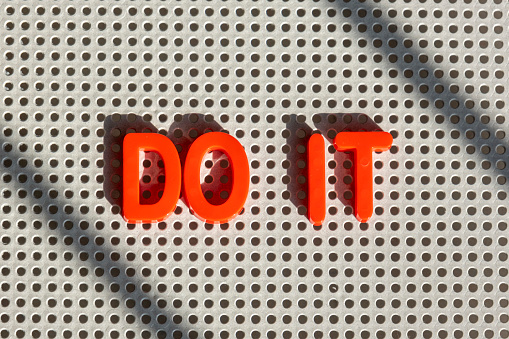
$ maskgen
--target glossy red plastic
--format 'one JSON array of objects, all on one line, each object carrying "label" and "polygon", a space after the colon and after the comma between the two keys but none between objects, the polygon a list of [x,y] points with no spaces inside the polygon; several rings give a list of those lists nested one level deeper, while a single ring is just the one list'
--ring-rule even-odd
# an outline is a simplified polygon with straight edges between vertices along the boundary
[{"label": "glossy red plastic", "polygon": [[339,151],[352,151],[354,154],[354,172],[355,190],[354,194],[355,204],[355,211],[356,217],[359,221],[364,222],[368,221],[373,212],[373,177],[372,153],[385,151],[390,149],[393,139],[390,133],[384,132],[339,132],[334,139],[334,146]]},{"label": "glossy red plastic", "polygon": [[[198,218],[208,223],[225,223],[236,217],[243,207],[248,196],[250,179],[249,168],[249,163],[244,149],[237,139],[225,133],[219,132],[209,132],[197,138],[191,146],[187,154],[184,167],[184,194],[189,207]],[[214,205],[209,203],[204,196],[202,190],[200,172],[202,160],[204,155],[215,150],[220,151],[227,155],[232,169],[232,189],[229,197],[222,205]]]},{"label": "glossy red plastic", "polygon": [[308,217],[313,225],[318,226],[322,224],[325,218],[326,212],[326,200],[325,177],[325,144],[323,136],[320,134],[313,134],[310,138],[308,142],[307,157],[308,155]]},{"label": "glossy red plastic", "polygon": [[[166,137],[162,135],[154,133],[132,133],[125,136],[123,143],[123,216],[126,221],[132,223],[146,223],[159,222],[165,220],[175,209],[180,195],[181,181],[181,167],[178,153],[173,143]],[[157,203],[149,205],[142,205],[139,200],[140,184],[140,172],[139,168],[140,160],[140,151],[151,151],[159,153],[164,163],[164,173],[165,177],[164,190],[160,199]]]}]

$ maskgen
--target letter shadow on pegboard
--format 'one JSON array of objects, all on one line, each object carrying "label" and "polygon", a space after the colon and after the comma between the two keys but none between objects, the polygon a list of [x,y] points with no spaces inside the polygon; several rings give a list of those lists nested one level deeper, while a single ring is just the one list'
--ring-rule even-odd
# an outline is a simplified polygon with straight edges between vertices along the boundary
[{"label": "letter shadow on pegboard", "polygon": [[[181,168],[183,172],[186,157],[192,143],[200,136],[208,132],[227,132],[214,119],[212,115],[194,114],[176,114],[172,116],[173,121],[168,128],[158,128],[151,123],[150,115],[122,114],[114,114],[105,118],[104,127],[104,177],[103,188],[106,198],[112,205],[115,213],[120,213],[122,208],[123,186],[122,178],[123,168],[122,162],[123,146],[123,139],[129,133],[157,133],[165,135],[173,142],[179,154]],[[204,163],[207,174],[202,183],[202,189],[207,200],[214,205],[218,205],[224,202],[231,192],[232,184],[232,167],[229,163],[226,155],[218,151],[213,151],[209,157],[205,156]],[[163,191],[165,181],[172,179],[164,176],[164,163],[157,152],[145,152],[141,159],[143,170],[140,176],[140,204],[153,204],[159,201]],[[178,206],[174,213],[178,215],[184,211]],[[182,193],[179,198],[188,206]],[[206,224],[207,229],[213,225]]]},{"label": "letter shadow on pegboard", "polygon": [[[306,121],[307,117],[303,115],[292,114],[287,117],[286,128],[284,135],[287,140],[284,151],[288,157],[285,165],[287,169],[287,189],[286,196],[297,208],[300,215],[307,215],[308,198],[307,175],[307,157],[308,153],[307,144],[311,134],[320,133],[325,139],[326,154],[333,154],[334,160],[326,162],[326,167],[334,170],[334,175],[326,178],[327,183],[334,185],[334,191],[328,191],[328,199],[334,201],[338,199],[343,206],[343,213],[347,215],[354,215],[354,207],[354,161],[352,152],[337,152],[334,147],[333,141],[337,133],[344,131],[381,131],[380,127],[370,118],[366,114],[358,113],[318,113],[311,117],[312,128]],[[327,210],[327,216],[341,214],[336,205],[332,203]],[[315,229],[321,226],[314,226]]]}]

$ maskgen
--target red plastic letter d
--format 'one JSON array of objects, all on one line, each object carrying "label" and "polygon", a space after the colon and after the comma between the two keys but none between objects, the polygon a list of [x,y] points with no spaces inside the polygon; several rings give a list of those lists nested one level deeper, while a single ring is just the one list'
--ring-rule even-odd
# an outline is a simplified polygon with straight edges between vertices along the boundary
[{"label": "red plastic letter d", "polygon": [[[171,141],[166,137],[162,135],[154,133],[133,133],[128,135],[124,138],[123,145],[123,216],[126,221],[132,223],[140,222],[144,223],[159,222],[165,220],[174,210],[180,195],[181,177],[181,166],[177,150]],[[139,169],[139,151],[154,151],[159,153],[164,163],[164,171],[165,179],[164,190],[161,198],[157,203],[149,205],[144,205],[140,204],[139,197],[140,186],[139,185],[140,176]]]}]

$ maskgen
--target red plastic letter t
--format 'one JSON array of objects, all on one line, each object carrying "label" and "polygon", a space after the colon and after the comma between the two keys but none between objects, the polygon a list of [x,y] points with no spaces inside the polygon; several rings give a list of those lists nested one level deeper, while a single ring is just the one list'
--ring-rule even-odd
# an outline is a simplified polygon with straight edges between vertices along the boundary
[{"label": "red plastic letter t", "polygon": [[373,210],[373,188],[372,165],[372,152],[380,152],[388,150],[391,147],[393,139],[390,133],[384,132],[339,132],[334,139],[334,145],[337,151],[350,151],[354,153],[354,172],[355,190],[354,194],[355,200],[355,210],[356,218],[361,222],[366,222],[372,216]]}]

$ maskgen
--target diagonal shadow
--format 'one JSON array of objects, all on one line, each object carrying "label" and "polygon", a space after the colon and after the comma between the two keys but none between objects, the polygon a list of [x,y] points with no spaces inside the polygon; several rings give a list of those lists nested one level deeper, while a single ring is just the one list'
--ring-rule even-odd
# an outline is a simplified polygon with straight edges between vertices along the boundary
[{"label": "diagonal shadow", "polygon": [[[42,215],[47,222],[52,221],[58,224],[50,229],[60,233],[61,238],[70,236],[76,239],[88,239],[87,248],[81,247],[81,241],[73,241],[71,245],[76,253],[86,252],[86,260],[94,269],[95,276],[107,280],[112,292],[119,294],[119,300],[127,299],[126,303],[130,313],[134,312],[137,316],[137,324],[144,324],[157,338],[181,338],[186,336],[189,330],[180,324],[182,317],[176,311],[171,313],[167,311],[170,307],[164,296],[148,290],[144,290],[143,285],[144,281],[125,273],[135,269],[122,261],[118,253],[98,244],[94,240],[97,235],[88,226],[96,221],[80,219],[61,212],[68,208],[68,203],[60,195],[56,198],[44,203]],[[56,188],[47,183],[42,181],[33,184],[32,189],[36,188],[44,192],[49,192]],[[40,173],[27,165],[22,171],[30,178],[36,177]],[[4,167],[4,171],[9,173],[14,177],[20,174],[15,171],[16,166]],[[40,205],[40,201],[29,194],[27,198],[32,200],[32,205]],[[22,184],[17,181],[13,181],[22,188],[26,189],[26,183]],[[48,210],[51,206],[54,209],[50,218]],[[22,158],[22,154],[17,154],[17,158]],[[134,290],[126,290],[131,288]]]},{"label": "diagonal shadow", "polygon": [[[87,226],[93,222],[66,215],[57,211],[64,211],[68,205],[66,201],[58,196],[42,206],[44,210],[53,209],[51,217],[47,214],[42,214],[47,222],[52,221],[58,224],[51,229],[60,232],[61,239],[69,236],[79,239],[89,239],[86,250],[82,247],[80,241],[73,241],[71,245],[76,253],[86,252],[86,259],[94,269],[94,275],[108,280],[111,292],[118,293],[120,300],[126,299],[126,307],[137,315],[138,319],[130,321],[145,325],[157,338],[181,338],[198,334],[182,325],[183,317],[175,310],[170,307],[164,296],[144,288],[144,281],[127,272],[135,270],[121,259],[119,253],[98,244],[94,241],[89,241],[97,236]],[[105,129],[104,142],[105,149],[103,169],[104,178],[103,187],[106,199],[113,205],[113,209],[120,213],[121,199],[121,175],[122,139],[126,132],[157,132],[157,128],[141,117],[133,114],[110,116],[105,121]],[[221,127],[214,121],[208,121],[201,115],[188,115],[172,124],[169,129],[172,141],[176,144],[183,163],[188,149],[194,139],[209,131],[222,131]],[[42,181],[32,186],[43,192],[49,192],[55,189],[49,184]],[[36,170],[27,166],[23,170],[28,177],[33,178],[39,174]],[[13,177],[18,176],[14,166],[4,167]],[[212,166],[211,171],[214,175],[226,171]],[[40,201],[29,195],[27,197],[33,200],[31,205],[39,205]],[[186,133],[181,136],[176,130],[182,130]],[[21,187],[26,188],[26,184],[16,182]],[[17,154],[17,158],[22,158],[22,154]],[[78,257],[83,258],[83,254]]]},{"label": "diagonal shadow", "polygon": [[[434,69],[427,59],[422,61],[419,57],[421,53],[403,36],[399,32],[400,28],[382,15],[374,17],[373,13],[377,8],[367,2],[347,1],[335,1],[335,4],[346,18],[360,28],[356,36],[365,36],[366,40],[376,42],[375,52],[379,51],[383,53],[385,58],[390,60],[399,73],[404,74],[406,79],[412,83],[413,87],[423,98],[421,108],[425,109],[429,105],[434,105],[445,116],[444,123],[452,130],[457,129],[462,135],[464,146],[471,145],[475,148],[468,153],[480,159],[482,169],[490,172],[495,175],[504,175],[499,183],[505,184],[508,169],[502,159],[508,146],[506,142],[496,138],[496,131],[488,125],[481,123],[482,112],[477,108],[464,106],[469,96],[451,92],[453,84],[443,77],[443,72],[439,69]],[[462,123],[455,124],[450,120],[457,119],[457,115],[462,115],[466,111],[475,117],[475,122],[469,125]],[[375,32],[371,26],[376,23],[382,26],[381,32]],[[497,155],[496,148],[500,145],[504,147],[504,151]],[[488,138],[480,137],[487,134],[490,133]]]}]

